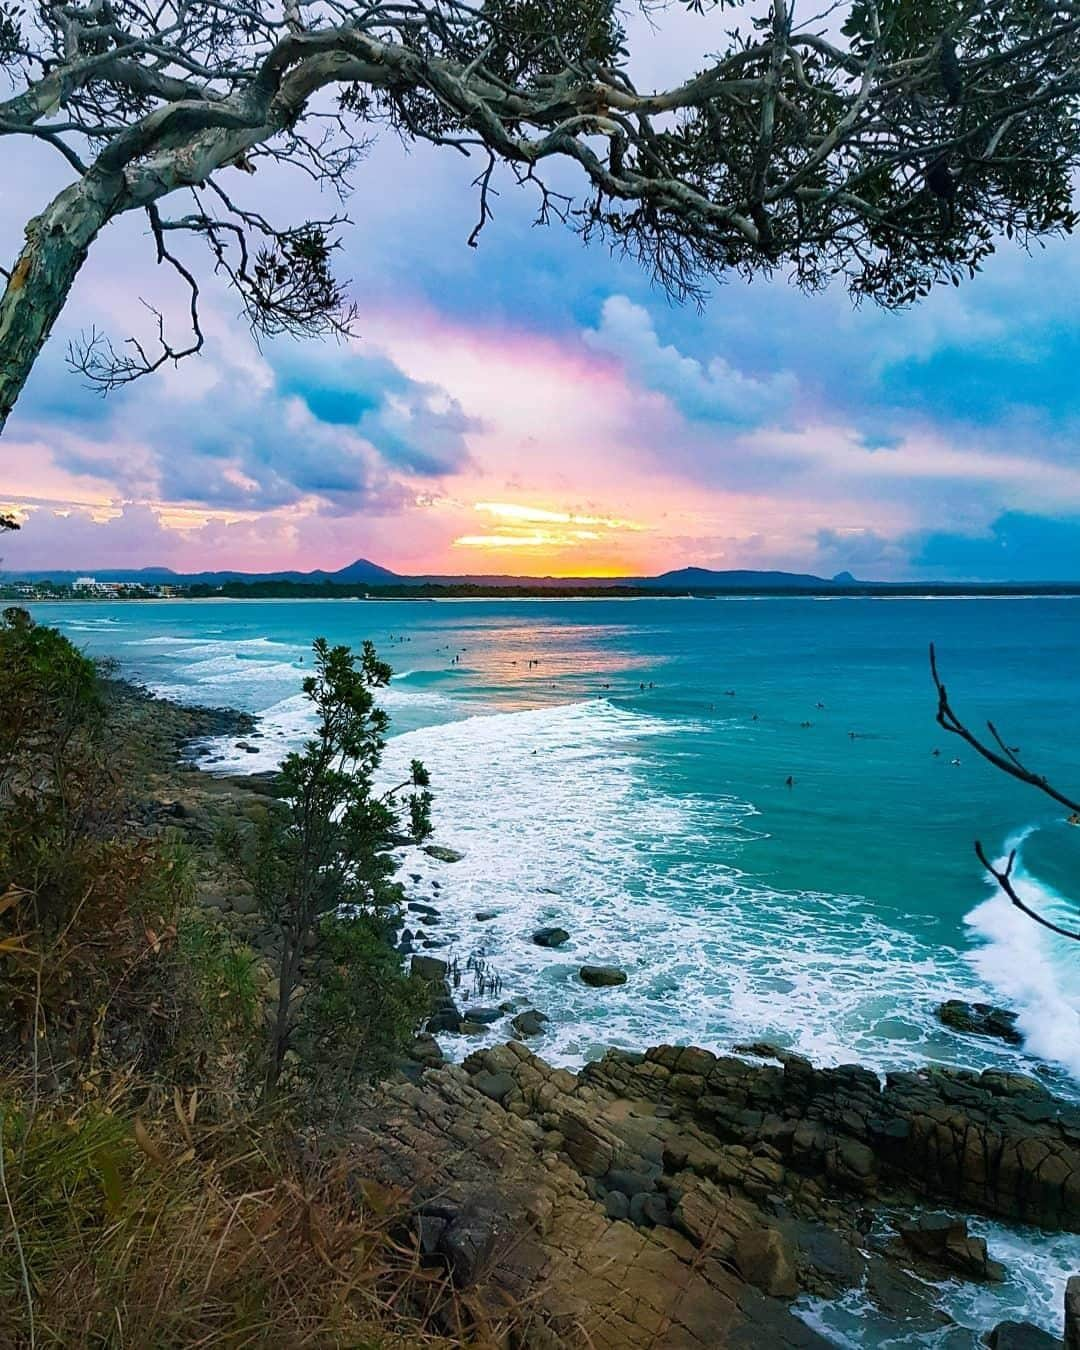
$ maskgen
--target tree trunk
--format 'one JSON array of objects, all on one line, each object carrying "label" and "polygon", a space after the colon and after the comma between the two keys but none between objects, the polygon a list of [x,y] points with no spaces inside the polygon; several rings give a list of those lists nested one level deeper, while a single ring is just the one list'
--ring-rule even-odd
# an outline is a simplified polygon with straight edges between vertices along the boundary
[{"label": "tree trunk", "polygon": [[293,934],[286,925],[282,932],[282,952],[279,970],[279,992],[264,1086],[264,1101],[271,1101],[280,1078],[289,1041],[292,992],[295,987],[304,932]]},{"label": "tree trunk", "polygon": [[63,306],[89,248],[105,223],[117,212],[124,185],[121,175],[108,180],[84,178],[65,189],[26,227],[26,243],[0,298],[0,433]]}]

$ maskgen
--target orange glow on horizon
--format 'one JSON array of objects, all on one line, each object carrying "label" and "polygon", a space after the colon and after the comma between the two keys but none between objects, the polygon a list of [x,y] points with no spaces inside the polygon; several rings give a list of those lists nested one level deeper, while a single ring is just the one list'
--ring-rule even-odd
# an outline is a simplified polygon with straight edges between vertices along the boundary
[{"label": "orange glow on horizon", "polygon": [[622,535],[647,533],[651,527],[638,521],[619,517],[508,502],[481,501],[473,503],[473,511],[493,519],[488,531],[457,535],[452,542],[453,549],[472,549],[488,555],[507,552],[509,565],[514,565],[522,555],[527,555],[529,567],[539,569],[531,575],[616,577],[634,575],[632,564],[623,556]]}]

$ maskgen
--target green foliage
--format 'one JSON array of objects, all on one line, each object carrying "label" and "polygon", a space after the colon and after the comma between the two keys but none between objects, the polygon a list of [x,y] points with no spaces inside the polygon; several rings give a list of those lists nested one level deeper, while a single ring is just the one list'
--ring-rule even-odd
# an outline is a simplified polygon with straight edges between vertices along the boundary
[{"label": "green foliage", "polygon": [[407,1047],[430,1008],[430,992],[423,982],[409,978],[400,954],[387,943],[385,926],[364,915],[324,917],[318,931],[318,949],[324,965],[314,992],[304,1000],[300,1034],[310,1039],[312,1055],[307,1067],[323,1084],[330,1083],[337,1094],[347,1094],[356,1076],[376,1074],[393,1064]]},{"label": "green foliage", "polygon": [[[290,754],[282,764],[277,797],[246,837],[234,832],[226,850],[254,890],[260,909],[281,945],[278,1008],[270,1031],[265,1078],[268,1093],[273,1091],[303,1022],[292,996],[300,983],[309,991],[306,1003],[350,1042],[350,1064],[366,1067],[388,1047],[400,1043],[399,1024],[414,1029],[418,1020],[398,983],[401,965],[388,947],[389,924],[401,894],[391,879],[398,865],[391,851],[407,819],[411,838],[422,839],[430,832],[430,781],[422,763],[413,760],[407,781],[380,794],[372,784],[384,750],[388,719],[374,697],[391,679],[391,667],[379,659],[372,644],[366,641],[358,654],[320,638],[313,643],[314,671],[302,686],[316,716],[316,731],[302,751]],[[324,941],[341,951],[353,944],[362,972],[351,976],[323,950]],[[383,958],[376,959],[376,946],[384,947]],[[325,1049],[327,1036],[315,1033]]]},{"label": "green foliage", "polygon": [[130,828],[131,794],[122,769],[131,747],[109,730],[101,680],[97,668],[56,630],[34,624],[24,610],[10,609],[0,624],[0,668],[5,696],[0,706],[0,1059],[14,1065],[33,1053],[39,1068],[80,1078],[136,1061],[148,1072],[174,1052],[191,1020],[193,987],[176,952],[178,920],[193,896],[191,856],[168,837],[154,837]]},{"label": "green foliage", "polygon": [[484,64],[508,81],[534,80],[538,77],[556,75],[569,62],[583,66],[610,66],[626,56],[625,34],[618,19],[617,6],[610,0],[486,0],[481,10],[479,49],[491,46]]},{"label": "green foliage", "polygon": [[253,1032],[257,1025],[260,1007],[255,978],[255,959],[253,953],[197,914],[189,913],[183,915],[178,925],[177,958],[204,1023],[196,1029],[187,1028],[187,1038],[196,1046],[217,1043],[225,1039],[243,1037]]}]

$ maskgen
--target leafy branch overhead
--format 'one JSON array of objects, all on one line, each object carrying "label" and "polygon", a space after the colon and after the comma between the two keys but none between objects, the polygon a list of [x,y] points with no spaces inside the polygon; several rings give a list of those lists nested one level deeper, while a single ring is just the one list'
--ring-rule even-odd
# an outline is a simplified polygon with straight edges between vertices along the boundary
[{"label": "leafy branch overhead", "polygon": [[[783,271],[811,291],[839,277],[852,293],[895,308],[976,271],[1001,234],[1025,243],[1075,226],[1071,180],[1078,161],[1077,94],[1080,90],[1080,5],[1053,0],[847,0],[804,18],[790,0],[678,1],[701,15],[702,60],[684,82],[662,91],[638,88],[626,32],[632,15],[611,0],[399,0],[387,4],[344,0],[199,0],[16,4],[0,5],[0,59],[14,92],[0,103],[0,135],[23,137],[63,157],[71,181],[27,227],[26,246],[8,273],[0,308],[0,428],[5,420],[97,234],[128,211],[144,213],[157,262],[174,268],[190,295],[189,334],[175,342],[159,315],[154,344],[131,343],[119,354],[95,333],[72,349],[71,362],[104,389],[200,350],[199,272],[173,240],[193,235],[207,247],[210,266],[228,279],[255,334],[348,332],[355,314],[332,265],[343,217],[275,224],[252,205],[263,164],[288,164],[344,197],[369,142],[382,130],[462,155],[479,196],[476,237],[490,217],[496,170],[536,192],[540,218],[556,219],[637,259],[675,296],[699,298],[709,279]],[[577,188],[555,191],[547,171],[559,160],[577,169]]]}]

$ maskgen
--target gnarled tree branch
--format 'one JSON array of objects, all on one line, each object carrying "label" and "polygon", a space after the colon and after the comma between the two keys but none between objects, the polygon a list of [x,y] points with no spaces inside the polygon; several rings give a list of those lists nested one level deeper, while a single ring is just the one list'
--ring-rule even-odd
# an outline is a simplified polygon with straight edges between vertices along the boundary
[{"label": "gnarled tree branch", "polygon": [[[1020,760],[1016,749],[1008,746],[990,720],[987,725],[993,744],[988,743],[977,736],[962,722],[952,707],[938,669],[935,647],[931,642],[929,650],[931,673],[938,697],[937,721],[944,730],[961,738],[982,757],[1002,772],[1040,791],[1079,817],[1080,804],[1054,787],[1047,778],[1026,768]],[[1066,938],[1080,941],[1080,929],[1066,928],[1050,920],[1030,907],[1017,892],[1013,878],[1016,850],[1011,851],[1003,868],[993,864],[980,841],[976,841],[974,847],[977,857],[1013,905],[1042,926]]]},{"label": "gnarled tree branch", "polygon": [[[853,293],[895,308],[976,272],[1002,233],[1023,243],[1074,227],[1073,180],[1080,158],[1080,11],[1067,0],[959,0],[943,34],[940,16],[888,0],[841,0],[827,18],[800,19],[791,0],[747,0],[727,34],[709,29],[717,53],[699,73],[669,89],[639,92],[627,72],[626,36],[617,0],[325,0],[266,8],[260,0],[165,0],[148,11],[139,0],[96,0],[83,6],[47,1],[0,24],[0,58],[17,88],[0,106],[0,133],[45,143],[63,155],[75,179],[27,228],[27,240],[0,297],[0,431],[89,249],[109,221],[183,191],[218,191],[229,167],[252,172],[265,160],[294,165],[341,196],[372,135],[387,125],[406,140],[480,156],[478,228],[488,221],[500,166],[541,192],[541,211],[637,259],[676,296],[699,298],[710,279],[785,269],[810,291],[839,277]],[[198,227],[258,331],[346,332],[351,302],[328,270],[335,243],[316,222],[298,222],[266,233],[245,205]],[[581,189],[572,200],[550,190],[542,175],[556,159],[575,166]],[[201,345],[170,348],[161,330],[162,357],[130,358],[148,371]],[[264,236],[237,250],[236,230]],[[700,10],[702,0],[670,0]]]}]

